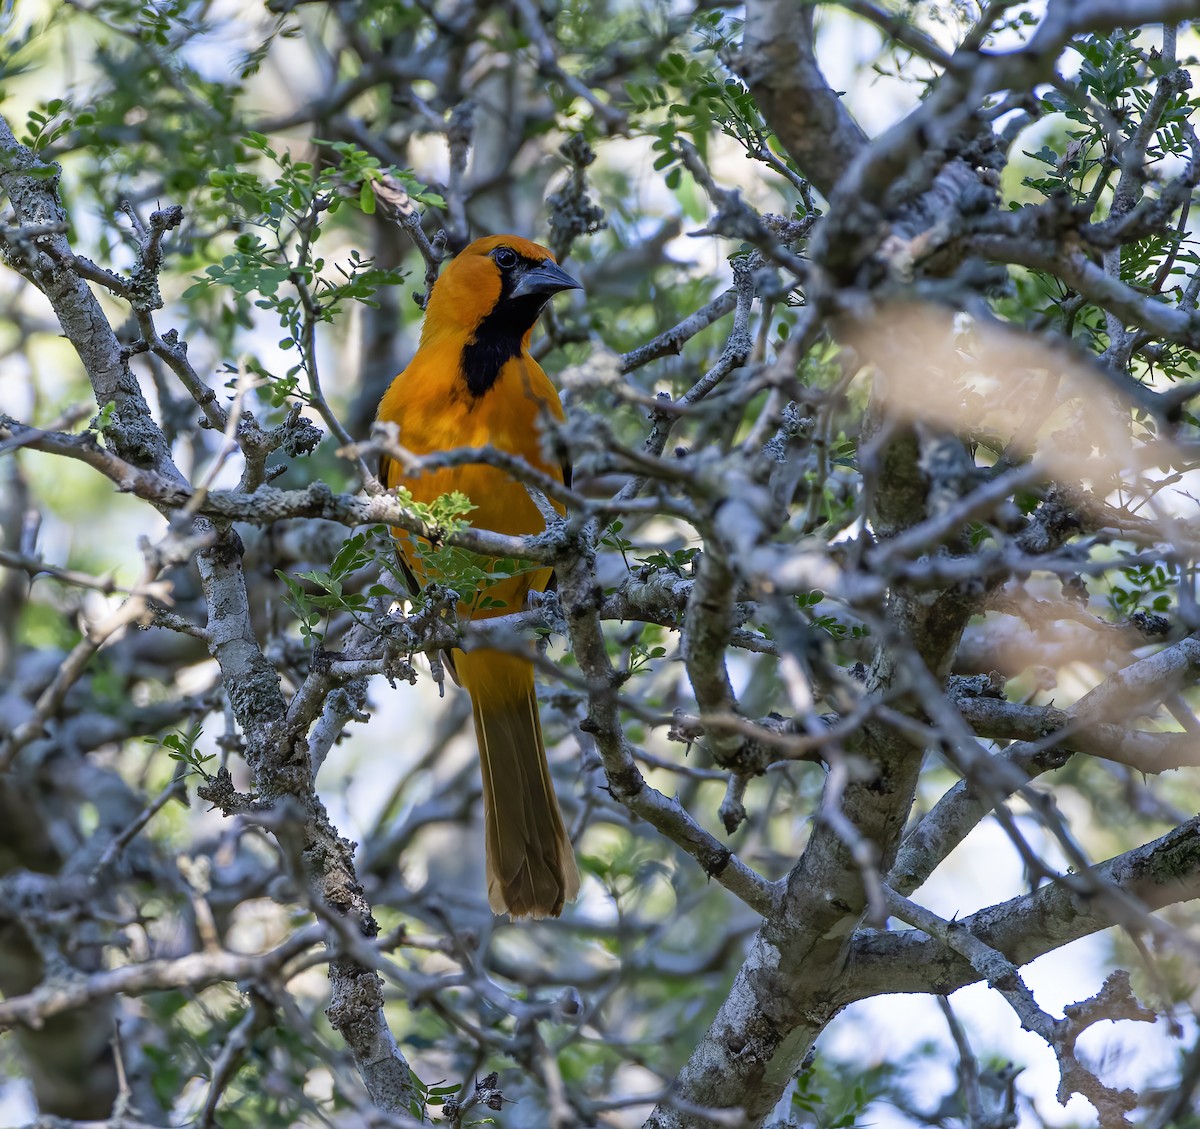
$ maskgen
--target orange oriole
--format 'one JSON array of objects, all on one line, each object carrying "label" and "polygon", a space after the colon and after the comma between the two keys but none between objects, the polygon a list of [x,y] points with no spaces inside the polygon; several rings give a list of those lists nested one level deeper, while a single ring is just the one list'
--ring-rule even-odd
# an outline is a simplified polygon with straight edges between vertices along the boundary
[{"label": "orange oriole", "polygon": [[[543,417],[564,418],[556,390],[528,350],[532,329],[544,305],[555,292],[580,287],[544,247],[516,236],[494,236],[473,242],[447,265],[430,294],[417,354],[382,396],[377,419],[399,425],[399,443],[419,455],[457,447],[493,446],[562,481],[567,468],[546,461],[539,437]],[[557,916],[579,889],[578,869],[552,785],[540,726],[531,661],[489,648],[451,654],[449,666],[471,698],[482,772],[488,895],[493,911],[517,917]],[[499,469],[481,463],[409,474],[385,456],[380,476],[387,487],[407,487],[416,501],[427,502],[454,490],[466,494],[476,508],[469,515],[474,526],[510,535],[544,531],[545,520],[521,483]],[[553,571],[544,567],[488,584],[485,601],[460,591],[459,616],[483,618],[520,611],[530,590],[544,591]],[[399,551],[414,584],[438,578],[422,566],[421,540],[395,529]]]}]

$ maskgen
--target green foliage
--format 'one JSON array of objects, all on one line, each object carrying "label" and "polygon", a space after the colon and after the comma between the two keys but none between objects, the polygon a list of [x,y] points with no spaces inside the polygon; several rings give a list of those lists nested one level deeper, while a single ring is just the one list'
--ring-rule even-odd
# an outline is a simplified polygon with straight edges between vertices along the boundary
[{"label": "green foliage", "polygon": [[[1165,68],[1159,59],[1138,47],[1139,31],[1083,35],[1071,44],[1080,56],[1079,71],[1074,83],[1062,83],[1042,95],[1043,110],[1067,125],[1059,138],[1051,138],[1035,150],[1022,151],[1037,167],[1021,181],[1038,198],[1057,204],[1071,203],[1101,210],[1111,201],[1122,174],[1113,136],[1127,142],[1141,127]],[[1186,231],[1161,224],[1136,242],[1121,247],[1121,280],[1144,292],[1178,292],[1187,273],[1200,264],[1200,254]],[[1155,193],[1156,166],[1171,157],[1187,159],[1190,147],[1185,133],[1186,120],[1200,100],[1189,100],[1185,90],[1168,95],[1145,154],[1151,198]],[[1067,297],[1058,285],[1033,276],[1022,287],[1020,306],[1032,313],[1058,309]],[[1169,344],[1154,370],[1175,379],[1188,378],[1195,372],[1196,360],[1191,351]],[[1091,347],[1097,334],[1104,333],[1103,319],[1092,309],[1071,318],[1072,329]],[[1039,299],[1039,291],[1050,300]]]},{"label": "green foliage", "polygon": [[665,634],[662,628],[654,624],[645,624],[642,629],[639,638],[630,645],[628,657],[624,673],[626,679],[652,669],[653,663],[666,657],[668,648],[657,641]]},{"label": "green foliage", "polygon": [[1139,564],[1123,567],[1119,570],[1124,579],[1123,583],[1109,585],[1109,599],[1112,610],[1118,617],[1125,618],[1138,611],[1162,613],[1170,610],[1178,583],[1178,576],[1168,573],[1163,564]]},{"label": "green foliage", "polygon": [[[296,617],[301,637],[310,645],[320,645],[325,637],[319,626],[338,612],[358,617],[374,598],[384,598],[408,588],[407,578],[400,564],[392,532],[387,526],[377,525],[348,536],[327,568],[289,573],[275,570],[286,589],[283,599]],[[487,593],[496,583],[544,567],[511,559],[484,557],[460,547],[442,543],[442,539],[470,527],[464,516],[475,508],[465,495],[454,491],[428,503],[416,502],[403,487],[397,493],[398,499],[430,532],[435,542],[421,550],[421,564],[427,578],[444,589],[454,590],[474,611],[502,609],[507,605]],[[394,578],[392,587],[369,579],[381,570]],[[425,607],[425,591],[410,594],[416,611]]]},{"label": "green foliage", "polygon": [[[312,1031],[282,1023],[263,1022],[253,1031],[236,1071],[222,1094],[220,1124],[227,1129],[285,1129],[328,1120],[331,1113],[349,1108],[348,1100],[335,1089],[329,1099],[316,1100],[308,1095],[316,1076]],[[147,997],[151,1018],[167,1040],[147,1044],[143,1049],[150,1068],[148,1073],[156,1097],[166,1107],[185,1106],[203,1095],[207,1086],[189,1094],[196,1080],[210,1081],[213,1067],[245,1013],[247,1004],[240,994],[221,987],[207,991],[198,999],[177,991],[160,992]]]},{"label": "green foliage", "polygon": [[634,547],[632,540],[619,536],[625,527],[623,520],[614,519],[606,528],[600,537],[600,544],[608,548],[618,551],[621,555],[627,571],[633,571],[628,554]]},{"label": "green foliage", "polygon": [[797,1074],[791,1101],[791,1110],[796,1126],[815,1129],[866,1129],[870,1122],[863,1117],[872,1102],[886,1094],[889,1070],[878,1067],[858,1072],[846,1064],[825,1061],[820,1055]]},{"label": "green foliage", "polygon": [[692,219],[702,218],[703,206],[693,192],[685,190],[679,140],[684,137],[706,160],[715,131],[738,142],[750,155],[757,156],[769,149],[784,163],[788,162],[743,82],[718,62],[718,53],[729,46],[740,23],[723,19],[722,13],[702,13],[697,16],[696,35],[699,42],[691,55],[672,51],[656,63],[654,80],[626,84],[628,107],[647,135],[653,136],[654,170],[665,171],[666,186],[676,191],[681,204]]},{"label": "green foliage", "polygon": [[865,624],[857,623],[850,625],[845,624],[832,613],[826,612],[818,614],[815,610],[825,599],[825,594],[818,589],[805,593],[797,594],[794,598],[796,603],[804,612],[811,626],[825,633],[835,640],[865,638],[871,633]]},{"label": "green foliage", "polygon": [[186,729],[167,733],[162,738],[148,737],[143,740],[146,744],[167,749],[169,757],[184,766],[183,777],[194,774],[202,776],[207,780],[214,779],[205,766],[215,759],[216,754],[202,754],[197,750],[196,745],[203,731],[202,726],[198,723],[194,723]]},{"label": "green foliage", "polygon": [[[462,1084],[448,1084],[444,1082],[429,1084],[421,1080],[414,1072],[410,1072],[410,1082],[417,1095],[409,1102],[409,1113],[423,1123],[430,1120],[430,1107],[440,1107],[462,1090]],[[491,1118],[480,1121],[471,1120],[464,1123],[466,1125],[490,1124]]]},{"label": "green foliage", "polygon": [[277,347],[302,354],[280,377],[272,374],[254,357],[248,366],[267,380],[269,400],[277,407],[293,396],[305,401],[310,397],[300,386],[300,374],[315,365],[313,334],[318,323],[331,323],[343,317],[347,301],[374,307],[377,289],[403,281],[406,271],[376,267],[372,259],[351,248],[346,263],[328,262],[315,251],[322,232],[322,215],[334,215],[345,202],[369,214],[375,209],[374,185],[387,175],[404,183],[416,201],[443,205],[440,197],[426,191],[409,172],[381,166],[379,160],[351,143],[315,141],[331,150],[337,161],[318,169],[311,161],[296,161],[289,152],[276,150],[265,135],[252,131],[240,141],[249,154],[257,153],[272,173],[264,177],[245,161],[215,169],[208,175],[213,201],[224,201],[243,226],[264,231],[244,230],[234,238],[231,251],[205,271],[183,295],[184,301],[196,301],[221,288],[232,293],[234,317],[241,325],[250,326],[249,304],[275,315],[284,334]]},{"label": "green foliage", "polygon": [[[503,609],[510,613],[522,610],[517,607],[508,607],[507,603],[488,592],[498,582],[536,571],[544,566],[521,562],[511,558],[491,558],[451,545],[438,545],[422,552],[422,563],[429,577],[443,587],[453,590],[472,612],[487,610],[498,612]],[[422,597],[420,593],[413,605],[418,609],[424,606]]]},{"label": "green foliage", "polygon": [[116,411],[116,400],[108,400],[101,408],[89,426],[89,430],[99,435],[103,435],[110,427]]},{"label": "green foliage", "polygon": [[366,610],[372,598],[389,596],[392,590],[383,584],[372,584],[365,590],[355,590],[350,582],[361,570],[382,568],[402,584],[404,579],[397,562],[390,532],[386,526],[375,526],[354,534],[346,539],[327,569],[314,569],[291,574],[276,569],[276,574],[287,588],[283,598],[296,616],[302,639],[311,644],[321,644],[325,634],[316,630],[323,620],[338,611],[355,615]]},{"label": "green foliage", "polygon": [[680,576],[684,575],[686,569],[690,568],[701,550],[697,546],[683,548],[669,552],[660,549],[652,551],[645,556],[637,558],[642,564],[651,569],[666,569]]},{"label": "green foliage", "polygon": [[28,600],[21,606],[16,638],[22,645],[32,648],[68,651],[80,641],[81,633],[59,610],[39,600]]},{"label": "green foliage", "polygon": [[63,98],[54,98],[35,111],[31,109],[28,113],[25,133],[18,140],[35,153],[40,153],[69,132],[72,128],[90,125],[94,120],[94,115],[88,112],[72,115],[71,109]]}]

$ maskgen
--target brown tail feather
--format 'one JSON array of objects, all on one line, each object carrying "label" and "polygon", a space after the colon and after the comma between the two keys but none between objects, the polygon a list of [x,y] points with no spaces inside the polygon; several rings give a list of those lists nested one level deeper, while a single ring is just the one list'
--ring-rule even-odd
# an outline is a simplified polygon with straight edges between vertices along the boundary
[{"label": "brown tail feather", "polygon": [[549,771],[537,709],[532,664],[516,657],[492,651],[477,651],[470,654],[455,653],[459,677],[471,695],[483,779],[488,895],[492,910],[515,917],[559,916],[565,902],[577,896],[580,882],[573,849],[562,820]]}]

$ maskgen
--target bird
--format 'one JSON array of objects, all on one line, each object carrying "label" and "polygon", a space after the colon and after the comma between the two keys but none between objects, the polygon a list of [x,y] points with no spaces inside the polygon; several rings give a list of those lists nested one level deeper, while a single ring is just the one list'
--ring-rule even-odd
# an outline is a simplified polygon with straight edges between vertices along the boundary
[{"label": "bird", "polygon": [[[546,455],[541,440],[543,421],[565,418],[557,390],[529,351],[532,331],[543,308],[555,293],[582,288],[544,246],[514,235],[495,235],[471,242],[446,265],[429,294],[417,352],[382,396],[376,420],[398,425],[398,444],[419,456],[454,448],[491,446],[523,459],[532,467],[569,486],[570,466]],[[488,899],[493,912],[514,918],[559,916],[581,884],[573,847],[566,830],[549,770],[537,705],[532,661],[520,655],[489,648],[453,649],[446,666],[470,696],[482,775]],[[383,455],[379,475],[386,488],[406,487],[414,501],[427,503],[456,490],[470,498],[472,526],[509,535],[544,532],[545,519],[523,484],[502,470],[481,462],[419,471]],[[521,571],[472,592],[460,592],[459,619],[484,619],[521,610],[530,591],[545,591],[553,571],[544,567]],[[410,586],[440,579],[421,557],[429,543],[400,529],[392,530]]]}]

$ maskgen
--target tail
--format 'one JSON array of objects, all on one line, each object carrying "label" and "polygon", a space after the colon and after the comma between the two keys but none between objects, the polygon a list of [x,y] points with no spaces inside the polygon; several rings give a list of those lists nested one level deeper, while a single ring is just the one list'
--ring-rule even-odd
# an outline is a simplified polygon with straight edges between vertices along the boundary
[{"label": "tail", "polygon": [[573,848],[562,820],[549,771],[538,714],[532,664],[520,658],[492,650],[479,650],[469,653],[455,651],[455,664],[459,680],[471,695],[482,773],[486,844],[486,868],[489,902],[495,913],[508,913],[512,918],[558,916],[566,902],[577,896],[580,881]]}]

